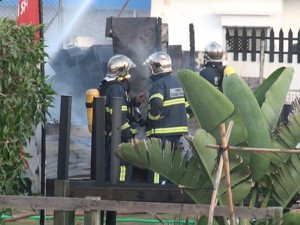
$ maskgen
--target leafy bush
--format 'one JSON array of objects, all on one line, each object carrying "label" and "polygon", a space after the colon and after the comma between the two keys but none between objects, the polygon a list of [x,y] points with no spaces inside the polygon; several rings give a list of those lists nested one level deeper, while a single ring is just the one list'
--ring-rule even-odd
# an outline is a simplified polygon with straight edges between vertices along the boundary
[{"label": "leafy bush", "polygon": [[18,27],[16,21],[2,17],[0,20],[0,129],[0,194],[18,194],[23,183],[23,178],[24,170],[22,157],[20,152],[26,145],[35,132],[37,125],[44,122],[45,114],[53,101],[55,93],[52,88],[46,81],[47,77],[44,75],[40,65],[44,62],[44,58],[48,56],[44,51],[44,45],[42,40],[37,40],[35,35],[37,31],[41,30],[43,26],[25,25]]}]

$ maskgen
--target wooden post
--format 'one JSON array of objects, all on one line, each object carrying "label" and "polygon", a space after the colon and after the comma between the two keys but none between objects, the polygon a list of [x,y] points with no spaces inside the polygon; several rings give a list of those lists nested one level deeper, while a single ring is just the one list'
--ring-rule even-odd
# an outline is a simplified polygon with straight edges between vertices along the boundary
[{"label": "wooden post", "polygon": [[122,98],[118,97],[113,97],[112,102],[112,107],[113,111],[112,116],[112,128],[111,147],[110,176],[110,180],[113,184],[117,184],[119,180],[120,174],[120,161],[115,155],[116,149],[117,151],[118,146],[121,142],[121,132],[122,104]]},{"label": "wooden post", "polygon": [[[226,151],[223,151],[223,155],[225,174],[226,182],[227,194],[228,204],[230,212],[230,223],[231,225],[235,225],[236,223],[234,212],[234,208],[232,198],[231,184],[230,175],[229,161],[228,154],[228,150],[224,150]],[[225,131],[225,123],[222,123],[220,126],[221,133],[222,139],[222,145],[223,149],[226,149],[227,147],[227,141]]]},{"label": "wooden post", "polygon": [[71,114],[72,96],[61,96],[61,105],[60,114],[59,135],[58,155],[57,172],[57,179],[60,180],[66,180],[68,179],[69,165],[69,158],[70,140],[71,118]]},{"label": "wooden post", "polygon": [[[75,224],[75,211],[70,211],[54,210],[54,225],[68,225]],[[69,181],[67,180],[55,180],[54,191],[54,196],[61,197],[68,197],[69,195]]]},{"label": "wooden post", "polygon": [[[59,138],[58,155],[57,176],[57,180],[55,180],[54,189],[54,196],[61,197],[69,197],[69,182],[68,180],[69,162],[70,134],[71,120],[71,114],[72,96],[61,96],[60,122],[59,131]],[[54,225],[69,225],[74,224],[75,218],[75,211],[62,211],[54,210]]]},{"label": "wooden post", "polygon": [[269,208],[275,211],[274,213],[274,217],[273,221],[275,225],[281,225],[282,223],[283,211],[278,209],[279,208],[271,207]]},{"label": "wooden post", "polygon": [[261,40],[260,53],[260,62],[259,77],[259,84],[262,84],[263,83],[264,71],[265,54],[265,40]]},{"label": "wooden post", "polygon": [[[213,221],[214,210],[216,205],[217,205],[218,199],[217,197],[218,189],[220,183],[223,166],[223,161],[224,163],[223,157],[220,157],[220,159],[218,169],[216,175],[214,186],[214,188],[212,196],[211,201],[208,218],[208,224],[206,225],[212,225]],[[226,140],[228,140],[230,136],[231,130],[233,125],[233,121],[230,121],[226,135]]]},{"label": "wooden post", "polygon": [[91,179],[95,181],[96,187],[103,186],[103,185],[105,181],[105,98],[103,97],[97,97],[93,99],[93,118],[92,131],[91,154]]},{"label": "wooden post", "polygon": [[[101,210],[92,210],[88,211],[85,211],[84,214],[84,225],[99,225],[100,223],[100,218],[101,218],[100,216]],[[95,200],[101,200],[101,197],[87,197],[84,199]]]}]

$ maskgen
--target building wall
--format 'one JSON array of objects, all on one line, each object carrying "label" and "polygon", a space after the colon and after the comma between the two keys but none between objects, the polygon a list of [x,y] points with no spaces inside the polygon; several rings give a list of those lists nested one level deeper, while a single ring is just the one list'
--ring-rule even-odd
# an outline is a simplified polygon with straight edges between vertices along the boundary
[{"label": "building wall", "polygon": [[296,21],[299,21],[300,16],[299,11],[300,5],[300,1],[296,0],[284,0],[284,2],[282,10],[282,22],[281,24],[283,29],[284,29],[287,33],[288,29],[292,29],[296,34],[298,32],[300,28],[300,24]]},{"label": "building wall", "polygon": [[[201,53],[208,42],[214,40],[225,46],[225,26],[241,26],[266,27],[273,28],[276,34],[282,28],[286,36],[289,29],[293,30],[295,36],[300,28],[298,24],[300,1],[296,0],[212,0],[208,1],[202,0],[151,0],[151,9],[125,9],[121,17],[133,17],[144,16],[161,17],[164,23],[168,23],[169,39],[169,45],[181,45],[184,52],[190,50],[189,29],[189,24],[193,23],[195,31],[195,50],[200,52],[198,60],[198,68],[203,58]],[[89,44],[111,44],[113,39],[105,37],[105,28],[106,18],[112,16],[117,16],[121,9],[107,9],[95,8],[84,11],[79,17],[78,9],[74,8],[70,9],[66,8],[63,14],[64,15],[62,20],[57,16],[58,8],[47,6],[44,10],[44,21],[46,22],[45,35],[47,51],[50,55],[62,46],[61,41],[63,40],[64,47],[74,43],[74,38],[80,37],[76,39],[80,41],[86,40]],[[224,58],[225,62],[234,66],[242,76],[258,77],[261,69],[259,62],[251,62],[233,61],[233,55],[229,52]],[[300,81],[300,66],[296,63],[269,63],[267,56],[263,65],[263,76],[266,77],[275,69],[281,66],[292,66],[296,69],[291,89],[300,89],[299,85]],[[0,16],[6,16],[3,6],[0,10]],[[51,75],[51,68],[45,67],[48,69],[47,74]],[[78,45],[87,43],[77,43]],[[275,46],[276,51],[279,46]]]},{"label": "building wall", "polygon": [[[201,53],[207,43],[214,40],[223,45],[225,50],[226,43],[225,40],[225,26],[252,27],[262,27],[273,28],[276,35],[282,29],[286,37],[289,29],[292,29],[295,38],[300,27],[298,22],[299,16],[300,1],[296,0],[212,0],[208,1],[202,0],[163,0],[152,0],[151,11],[151,16],[157,17],[161,17],[163,22],[169,24],[169,45],[182,45],[183,50],[189,51],[190,47],[189,34],[189,24],[193,23],[195,31],[195,50]],[[247,62],[240,61],[233,61],[233,53],[227,53],[224,58],[225,63],[234,66],[239,74],[246,77],[260,77],[260,70],[263,70],[263,75],[265,78],[277,68],[283,66],[293,66],[295,70],[294,78],[290,89],[300,89],[300,66],[297,62],[295,55],[292,63],[286,63],[287,59],[282,63],[278,63],[278,59],[275,57],[275,63],[269,63],[267,55],[261,67],[259,61],[250,63],[250,55]],[[275,44],[275,51],[279,49]],[[202,62],[201,55],[200,53],[200,62]],[[256,59],[259,59],[259,54]]]},{"label": "building wall", "polygon": [[207,43],[213,39],[219,42],[223,41],[223,26],[257,26],[268,25],[272,27],[276,26],[281,17],[281,12],[282,8],[281,4],[281,0],[212,0],[209,1],[203,0],[193,1],[195,0],[187,0],[183,1],[179,0],[152,0],[151,11],[151,16],[157,17],[161,17],[164,22],[169,24],[169,43],[173,45],[181,44],[184,50],[189,50],[189,42],[188,27],[190,23],[193,23],[195,28],[196,44],[196,51],[201,51]]}]

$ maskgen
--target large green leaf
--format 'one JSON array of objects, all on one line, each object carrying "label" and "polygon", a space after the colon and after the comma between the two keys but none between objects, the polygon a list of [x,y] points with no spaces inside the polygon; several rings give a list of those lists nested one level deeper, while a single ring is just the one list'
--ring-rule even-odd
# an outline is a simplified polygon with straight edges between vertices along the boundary
[{"label": "large green leaf", "polygon": [[[292,154],[277,154],[283,160],[280,162],[274,163],[270,174],[267,174],[266,179],[259,182],[262,187],[268,188],[271,184],[274,189],[271,196],[281,207],[286,207],[289,203],[300,190],[300,185],[298,181],[300,178],[300,160],[299,155]],[[295,149],[296,144],[300,142],[300,100],[296,99],[292,104],[293,108],[292,113],[289,115],[287,124],[280,124],[277,133],[273,137],[272,143],[276,148],[283,149]]]},{"label": "large green leaf", "polygon": [[204,130],[202,129],[198,129],[194,135],[194,137],[189,137],[188,139],[190,146],[191,144],[193,154],[202,166],[204,169],[203,171],[210,180],[212,184],[214,180],[212,177],[212,174],[216,167],[216,162],[218,156],[218,152],[215,150],[210,149],[206,148],[206,145],[211,144],[215,145],[216,143],[216,139]]},{"label": "large green leaf", "polygon": [[[292,68],[286,68],[280,73],[279,77],[276,72],[281,71],[281,69],[278,70],[271,75],[265,82],[268,83],[272,83],[272,86],[266,91],[265,96],[265,100],[262,105],[261,108],[263,114],[267,122],[269,127],[269,131],[272,132],[274,131],[277,125],[284,104],[286,99],[287,94],[289,90],[290,85],[292,81],[293,76],[293,72],[294,72]],[[260,91],[263,87],[257,91],[261,94],[261,91]]]},{"label": "large green leaf", "polygon": [[[209,133],[202,129],[198,129],[195,134],[194,137],[187,137],[187,141],[188,140],[192,150],[193,154],[197,159],[202,166],[202,168],[206,168],[203,171],[210,179],[213,184],[214,182],[214,177],[212,177],[216,171],[216,169],[219,158],[221,155],[219,151],[205,147],[208,145],[215,145],[216,141],[214,137]],[[241,163],[241,159],[235,154],[234,156],[230,157],[231,162],[230,163],[230,169],[232,170],[239,166]]]},{"label": "large green leaf", "polygon": [[[243,182],[240,183],[232,188],[232,192],[233,194],[232,199],[233,197],[233,203],[236,204],[240,203],[242,199],[243,201],[249,194],[251,190],[252,186],[252,181],[248,179]],[[227,192],[223,192],[220,198],[224,205],[228,205],[228,203]]]},{"label": "large green leaf", "polygon": [[295,211],[290,211],[286,213],[283,214],[282,221],[282,225],[299,225],[300,218],[300,214],[299,214],[296,209]]},{"label": "large green leaf", "polygon": [[[234,122],[233,128],[230,135],[228,142],[228,145],[234,146],[232,145],[238,145],[247,141],[248,134],[240,113],[239,110],[236,110],[232,117],[231,117],[225,121],[226,126],[228,126],[229,122],[232,121]],[[221,143],[221,136],[220,132],[218,128],[216,128],[210,133],[216,138],[217,142],[217,143]]]},{"label": "large green leaf", "polygon": [[289,149],[294,149],[300,141],[300,99],[295,99],[293,103],[292,104],[292,112],[289,114],[288,119],[288,123],[286,124],[282,123],[278,126],[276,134],[273,137],[277,143],[277,146],[280,146],[280,148]]},{"label": "large green leaf", "polygon": [[[250,87],[246,84],[244,80],[240,78],[237,74],[233,74],[228,77],[224,77],[223,82],[223,89],[224,93],[231,101],[234,105],[236,109],[240,112],[241,116],[246,128],[248,135],[247,143],[250,147],[271,148],[271,141],[270,136],[265,119],[261,111],[258,103]],[[250,163],[251,175],[254,181],[256,181],[262,178],[268,170],[270,162],[266,157],[258,153],[250,153]]]},{"label": "large green leaf", "polygon": [[[216,140],[208,133],[202,129],[198,129],[194,137],[189,137],[187,138],[192,148],[192,155],[179,151],[173,152],[169,143],[166,144],[164,151],[162,151],[161,141],[154,138],[150,140],[134,140],[130,143],[124,143],[120,145],[116,152],[117,157],[136,166],[154,171],[164,176],[174,183],[181,186],[183,189],[196,203],[209,204],[214,183],[217,164],[218,151],[206,148],[206,144],[216,144]],[[246,168],[243,170],[237,170],[232,175],[231,183],[233,187],[239,188],[243,187],[239,195],[234,196],[234,202],[240,202],[247,196],[246,191],[251,189],[249,187],[250,183],[246,181],[250,176],[250,172]],[[242,161],[237,157],[230,159],[230,169],[232,171],[240,165]],[[226,189],[220,187],[220,195],[224,195]],[[221,187],[225,187],[224,175],[223,177]],[[222,204],[221,199],[219,204]]]},{"label": "large green leaf", "polygon": [[[206,176],[207,180],[204,187],[203,185],[201,189],[185,190],[190,196],[194,196],[193,199],[198,203],[209,204],[210,198],[211,193],[203,190],[205,188],[212,190],[214,185],[215,179],[218,163],[218,157],[222,157],[216,150],[208,149],[206,145],[216,143],[215,139],[208,133],[202,129],[198,129],[194,137],[191,137],[188,139],[194,155],[199,161],[203,172]],[[245,167],[240,167],[243,160],[235,155],[234,157],[230,157],[231,185],[235,190],[239,190],[239,193],[233,196],[233,202],[236,203],[241,202],[249,194],[251,187],[251,182],[249,182],[250,172],[249,168]],[[224,197],[220,197],[220,205],[224,204],[222,201],[227,198],[226,195],[226,181],[223,173],[218,191],[218,195]],[[205,195],[209,194],[209,197]]]},{"label": "large green leaf", "polygon": [[271,197],[276,200],[277,203],[284,208],[286,208],[295,195],[299,192],[300,188],[300,182],[299,184],[300,176],[300,159],[298,155],[296,154],[292,154],[289,162],[280,166],[276,172],[271,174],[270,178],[272,182],[273,189],[274,189],[272,194]]},{"label": "large green leaf", "polygon": [[178,76],[184,90],[187,99],[192,109],[199,126],[200,127],[209,132],[213,130],[217,127],[228,118],[231,116],[234,110],[234,106],[225,95],[224,95],[206,80],[197,73],[186,69],[178,72]]},{"label": "large green leaf", "polygon": [[281,67],[276,70],[270,75],[269,76],[255,91],[254,93],[257,100],[260,106],[264,103],[266,96],[265,96],[267,91],[271,88],[274,83],[285,69],[287,67]]},{"label": "large green leaf", "polygon": [[148,169],[158,173],[166,177],[171,181],[176,184],[186,187],[191,188],[196,188],[199,184],[199,180],[202,173],[197,161],[194,157],[189,157],[188,153],[183,155],[181,151],[172,151],[171,146],[169,142],[167,142],[163,151],[160,139],[153,138],[150,140],[138,140],[134,139],[131,143],[124,143],[120,145],[116,152],[117,157],[138,167]]},{"label": "large green leaf", "polygon": [[[288,124],[282,123],[277,127],[276,133],[272,136],[272,144],[273,148],[282,149],[294,149],[300,141],[300,99],[295,99],[292,103],[292,111],[289,115],[288,118]],[[272,162],[277,164],[275,165],[280,165],[281,163],[285,163],[286,161],[290,156],[289,154],[284,154],[280,153],[282,154],[277,154],[278,156],[277,157],[282,161],[272,159]]]}]

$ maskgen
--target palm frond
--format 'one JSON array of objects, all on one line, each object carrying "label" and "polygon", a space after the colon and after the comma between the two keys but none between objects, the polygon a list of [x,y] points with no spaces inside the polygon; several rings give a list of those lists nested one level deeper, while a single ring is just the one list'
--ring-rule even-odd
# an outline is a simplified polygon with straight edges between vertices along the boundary
[{"label": "palm frond", "polygon": [[[274,148],[281,149],[294,149],[300,141],[300,99],[296,98],[292,103],[292,110],[288,117],[288,121],[287,124],[283,123],[279,124],[275,133],[272,137],[272,145]],[[274,154],[277,158],[276,160],[273,158],[272,162],[277,165],[279,165],[286,162],[290,156],[289,154]]]},{"label": "palm frond", "polygon": [[[299,155],[292,154],[279,154],[276,156],[282,160],[276,162],[272,161],[272,166],[269,173],[264,179],[259,182],[262,187],[268,188],[271,186],[273,187],[273,191],[270,197],[275,200],[279,205],[285,208],[294,197],[298,193],[300,189],[300,185],[298,181],[300,180],[300,160]],[[288,124],[283,124],[285,123],[280,124],[275,135],[272,137],[272,141],[273,147],[280,149],[294,149],[300,141],[300,99],[296,98],[292,104],[292,111],[288,117]]]},{"label": "palm frond", "polygon": [[277,129],[276,133],[273,137],[278,146],[281,146],[281,148],[294,149],[300,141],[300,99],[296,98],[292,103],[292,110],[288,117],[288,121],[287,124],[283,123],[280,124]]},{"label": "palm frond", "polygon": [[151,170],[161,175],[166,177],[174,183],[184,187],[193,188],[197,188],[199,185],[199,180],[202,173],[201,169],[197,160],[192,156],[188,152],[176,151],[171,150],[171,146],[169,142],[167,142],[164,149],[162,149],[161,140],[159,139],[154,138],[150,139],[140,140],[135,139],[130,143],[124,143],[120,145],[115,154],[118,158],[130,163],[135,166],[146,169]]},{"label": "palm frond", "polygon": [[271,174],[270,177],[274,189],[271,195],[272,198],[275,199],[278,204],[284,208],[286,208],[295,195],[299,192],[300,188],[299,179],[300,181],[300,159],[298,155],[297,154],[293,154],[290,159],[287,164],[282,164],[278,169],[278,170]]},{"label": "palm frond", "polygon": [[[216,161],[218,155],[217,151],[206,148],[207,143],[208,144],[216,143],[216,140],[208,133],[201,129],[196,132],[195,137],[186,137],[189,143],[193,154],[190,154],[190,149],[186,152],[178,150],[172,152],[170,143],[167,142],[165,147],[163,150],[162,148],[160,139],[153,138],[148,140],[134,140],[130,143],[124,143],[120,145],[116,152],[117,157],[136,166],[154,171],[165,177],[182,188],[196,203],[204,203],[208,204],[210,202],[211,192],[213,188],[216,170],[217,160]],[[237,187],[250,177],[250,171],[245,169],[246,170],[237,170],[232,176],[232,185]],[[232,171],[241,164],[241,159],[234,157],[229,164]],[[250,189],[249,184],[240,186],[243,187],[243,193]],[[242,198],[238,198],[236,202],[242,201],[245,196]],[[220,195],[224,193],[226,190],[221,189]],[[221,181],[224,182],[221,186],[225,186],[225,181]]]}]

